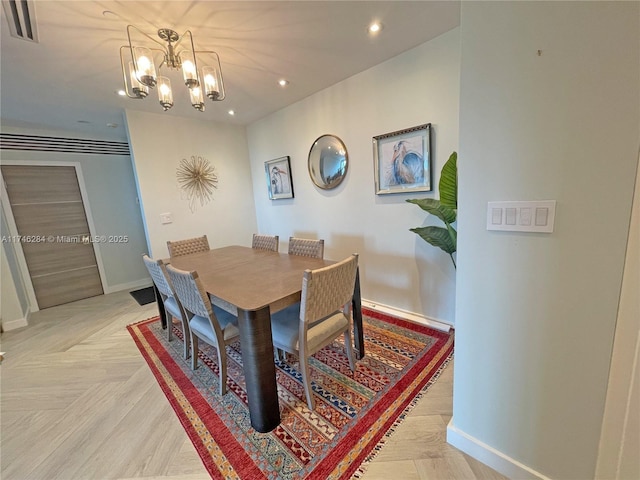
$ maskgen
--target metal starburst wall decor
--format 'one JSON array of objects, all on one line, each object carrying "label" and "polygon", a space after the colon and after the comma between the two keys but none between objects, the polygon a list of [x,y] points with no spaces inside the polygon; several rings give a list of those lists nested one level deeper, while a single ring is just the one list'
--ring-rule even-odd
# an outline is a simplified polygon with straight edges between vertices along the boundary
[{"label": "metal starburst wall decor", "polygon": [[199,156],[191,156],[190,159],[182,159],[177,170],[177,180],[181,189],[186,195],[191,213],[195,212],[198,200],[202,207],[212,199],[214,190],[217,189],[218,179],[215,169],[206,158]]}]

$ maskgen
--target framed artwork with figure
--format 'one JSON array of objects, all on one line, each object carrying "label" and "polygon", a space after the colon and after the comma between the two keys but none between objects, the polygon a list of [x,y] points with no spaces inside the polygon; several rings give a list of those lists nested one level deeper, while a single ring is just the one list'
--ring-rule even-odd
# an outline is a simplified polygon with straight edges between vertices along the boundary
[{"label": "framed artwork with figure", "polygon": [[427,192],[432,190],[431,183],[431,124],[426,124],[374,137],[373,138],[373,148],[376,194],[387,194],[417,192]]},{"label": "framed artwork with figure", "polygon": [[265,171],[268,189],[269,198],[273,200],[278,199],[294,198],[294,194],[290,163],[290,156],[286,156],[265,162]]}]

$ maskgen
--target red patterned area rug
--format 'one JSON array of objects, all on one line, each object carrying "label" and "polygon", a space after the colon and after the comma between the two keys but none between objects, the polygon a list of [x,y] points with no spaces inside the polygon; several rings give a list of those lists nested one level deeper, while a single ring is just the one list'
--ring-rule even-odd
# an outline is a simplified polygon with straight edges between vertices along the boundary
[{"label": "red patterned area rug", "polygon": [[453,349],[453,333],[443,333],[423,326],[368,310],[363,310],[365,357],[357,362],[356,373],[351,372],[341,338],[314,355],[311,368],[316,406],[315,412],[308,409],[296,358],[290,355],[287,362],[276,362],[281,424],[270,433],[257,433],[250,425],[239,342],[228,347],[228,391],[222,398],[218,393],[218,370],[215,350],[201,342],[199,368],[193,372],[182,356],[182,331],[174,326],[174,339],[169,343],[158,319],[153,318],[127,327],[184,427],[212,478],[267,479],[346,479],[360,476],[386,439],[418,399],[436,379],[451,357]]}]

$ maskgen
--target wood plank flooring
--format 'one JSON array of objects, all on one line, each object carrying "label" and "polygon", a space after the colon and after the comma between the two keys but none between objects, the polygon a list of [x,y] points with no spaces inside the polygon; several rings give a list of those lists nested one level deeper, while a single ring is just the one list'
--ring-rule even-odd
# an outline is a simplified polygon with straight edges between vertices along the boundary
[{"label": "wood plank flooring", "polygon": [[[0,350],[7,353],[0,369],[1,378],[0,389],[0,476],[4,479],[28,480],[96,480],[119,479],[192,480],[209,478],[195,450],[125,327],[129,324],[157,315],[156,305],[139,306],[126,291],[87,299],[43,310],[32,315],[28,328],[2,333]],[[446,425],[451,416],[452,392],[452,364],[420,401],[369,466],[364,480],[411,479],[481,479],[496,480],[506,478],[446,444]]]}]

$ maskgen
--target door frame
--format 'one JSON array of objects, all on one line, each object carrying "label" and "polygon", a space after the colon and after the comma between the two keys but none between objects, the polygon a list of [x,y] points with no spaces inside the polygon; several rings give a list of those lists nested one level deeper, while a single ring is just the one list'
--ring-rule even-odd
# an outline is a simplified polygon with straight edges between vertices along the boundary
[{"label": "door frame", "polygon": [[[93,219],[80,163],[76,162],[36,160],[6,160],[2,159],[2,165],[31,166],[47,166],[74,167],[83,204],[83,206],[89,229],[90,235],[94,238],[96,230]],[[26,291],[30,306],[30,311],[33,312],[40,310],[36,297],[35,292],[21,243],[17,242],[12,244],[15,248],[18,265]],[[10,236],[18,236],[18,231],[6,188],[4,178],[0,169],[0,198],[3,212],[7,221]],[[99,275],[104,293],[107,283],[99,243],[92,242]]]}]

